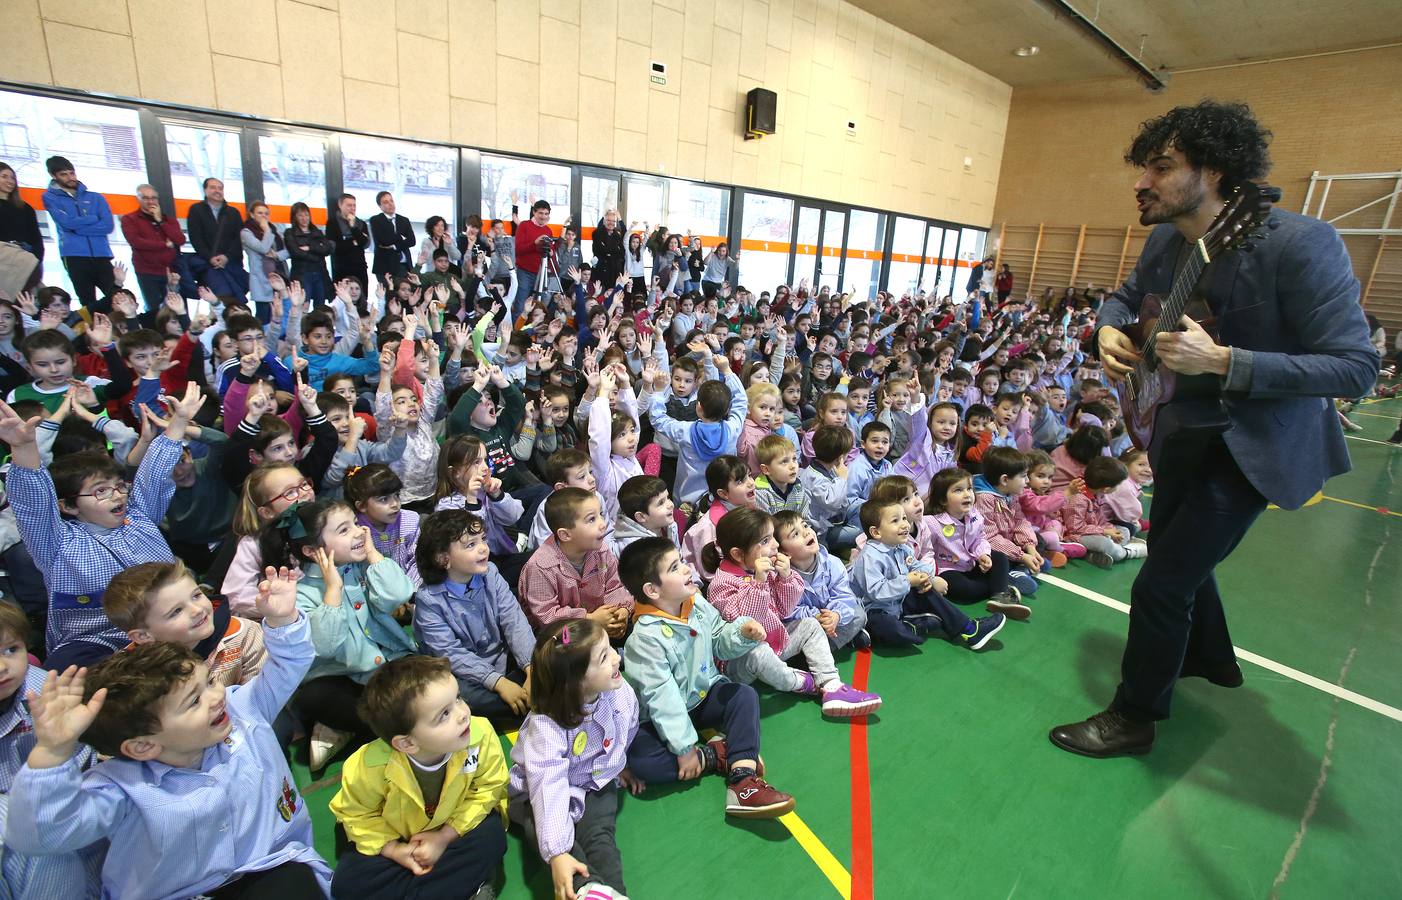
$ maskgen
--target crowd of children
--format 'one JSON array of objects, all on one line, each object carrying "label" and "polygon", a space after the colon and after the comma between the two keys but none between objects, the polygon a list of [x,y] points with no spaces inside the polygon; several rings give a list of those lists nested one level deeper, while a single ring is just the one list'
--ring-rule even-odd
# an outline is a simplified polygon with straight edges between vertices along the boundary
[{"label": "crowd of children", "polygon": [[[771,819],[795,809],[796,799],[768,783],[761,752],[761,691],[809,696],[822,716],[841,721],[878,712],[883,698],[842,681],[837,663],[870,646],[919,647],[934,637],[979,652],[1010,622],[1029,621],[1040,574],[1076,558],[1103,567],[1147,554],[1140,490],[1153,479],[1144,453],[1129,446],[1113,400],[1082,350],[1092,319],[912,296],[857,300],[801,285],[758,295],[726,283],[704,294],[628,277],[605,285],[572,268],[568,292],[533,294],[517,319],[489,277],[492,258],[434,251],[432,266],[368,291],[344,278],[321,309],[276,276],[268,325],[235,299],[202,292],[210,313],[190,317],[180,296],[141,314],[129,292],[25,335],[23,311],[69,304],[57,288],[1,305],[25,365],[0,408],[0,437],[10,453],[4,497],[27,554],[4,556],[11,583],[45,585],[0,608],[0,861],[12,896],[491,897],[510,830],[518,830],[548,868],[557,896],[598,900],[628,893],[615,831],[621,791],[719,774],[727,816]],[[314,772],[347,752],[331,809],[339,825],[335,868],[319,855],[287,755],[305,752]],[[518,730],[508,758],[497,735]]]}]

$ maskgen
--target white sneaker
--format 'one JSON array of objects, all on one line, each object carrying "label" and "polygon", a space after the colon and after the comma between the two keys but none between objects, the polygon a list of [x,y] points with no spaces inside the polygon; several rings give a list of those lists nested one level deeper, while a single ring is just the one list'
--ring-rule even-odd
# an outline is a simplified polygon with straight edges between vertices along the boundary
[{"label": "white sneaker", "polygon": [[314,770],[321,770],[333,756],[347,745],[352,740],[352,734],[335,730],[318,722],[314,727],[309,742],[309,769]]},{"label": "white sneaker", "polygon": [[1126,558],[1131,559],[1139,559],[1146,558],[1148,552],[1147,543],[1132,541],[1123,546],[1126,553]]},{"label": "white sneaker", "polygon": [[588,882],[575,892],[577,900],[627,900],[626,896],[616,891],[609,886],[598,882]]}]

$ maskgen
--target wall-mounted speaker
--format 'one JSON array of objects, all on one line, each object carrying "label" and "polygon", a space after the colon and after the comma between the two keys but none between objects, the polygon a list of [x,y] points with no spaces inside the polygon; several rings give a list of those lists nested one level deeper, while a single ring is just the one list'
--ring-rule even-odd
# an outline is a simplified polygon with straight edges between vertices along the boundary
[{"label": "wall-mounted speaker", "polygon": [[756,139],[766,135],[773,135],[776,130],[777,96],[775,92],[761,88],[754,88],[747,93],[746,108],[746,123],[745,140]]}]

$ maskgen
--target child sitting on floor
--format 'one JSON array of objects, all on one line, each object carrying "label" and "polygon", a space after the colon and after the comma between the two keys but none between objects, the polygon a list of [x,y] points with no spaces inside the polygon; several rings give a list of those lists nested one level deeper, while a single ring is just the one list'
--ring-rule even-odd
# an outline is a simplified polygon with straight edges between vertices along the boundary
[{"label": "child sitting on floor", "polygon": [[493,879],[506,852],[505,799],[508,773],[498,736],[486,719],[477,717],[461,698],[447,659],[413,655],[389,662],[371,676],[360,702],[360,714],[379,738],[356,751],[343,766],[340,788],[329,806],[353,846],[339,857],[332,887],[335,896],[365,898],[472,897]]},{"label": "child sitting on floor", "polygon": [[520,580],[520,599],[533,625],[538,628],[559,618],[590,618],[605,627],[612,639],[621,640],[626,632],[634,601],[619,580],[618,561],[604,541],[608,524],[603,518],[601,504],[596,496],[580,488],[566,487],[557,491],[546,500],[546,516],[553,533],[531,556],[522,570]]},{"label": "child sitting on floor", "polygon": [[1027,486],[1019,496],[1019,503],[1027,519],[1037,531],[1042,545],[1050,552],[1060,551],[1068,559],[1084,557],[1086,550],[1079,543],[1062,540],[1063,528],[1060,518],[1060,512],[1068,498],[1078,492],[1085,484],[1078,476],[1061,489],[1053,488],[1056,466],[1051,456],[1041,449],[1027,452],[1028,467]]},{"label": "child sitting on floor", "polygon": [[[1025,487],[1027,463],[1022,453],[1011,447],[993,446],[982,457],[982,474],[974,476],[975,506],[984,518],[985,532],[991,547],[1007,556],[1010,561],[1010,580],[1024,596],[1034,594],[1038,586],[1035,574],[1052,568],[1054,561],[1044,558],[1038,550],[1037,532],[1023,514],[1018,497]],[[1062,555],[1059,561],[1063,566],[1066,560]]]},{"label": "child sitting on floor", "polygon": [[639,794],[644,785],[627,770],[628,750],[639,728],[638,696],[620,674],[620,657],[602,626],[587,620],[558,620],[544,628],[534,651],[531,668],[537,674],[533,710],[522,725],[512,753],[509,794],[511,819],[524,827],[528,845],[535,846],[550,869],[556,896],[598,899],[625,895],[622,862],[614,834],[619,803],[617,784]]},{"label": "child sitting on floor", "polygon": [[948,583],[947,597],[955,603],[972,603],[987,600],[987,611],[1007,614],[1011,619],[1026,620],[1032,611],[1022,603],[1020,590],[1011,583],[1008,576],[1010,561],[1006,555],[992,548],[985,533],[984,518],[976,508],[972,476],[963,469],[949,469],[935,475],[927,502],[927,514],[933,516],[934,571]]},{"label": "child sitting on floor", "polygon": [[792,569],[802,577],[805,583],[802,597],[788,618],[792,620],[808,617],[814,618],[827,636],[831,649],[835,651],[850,645],[854,650],[870,647],[871,640],[866,628],[866,612],[851,590],[848,570],[823,547],[812,528],[799,513],[792,510],[784,510],[773,515],[776,537],[781,551],[789,557]]},{"label": "child sitting on floor", "polygon": [[[764,627],[746,616],[727,623],[699,593],[692,573],[674,546],[660,538],[646,538],[627,547],[621,561],[628,589],[636,601],[633,630],[624,648],[624,676],[638,695],[640,726],[628,750],[628,768],[647,785],[692,780],[712,771],[727,778],[725,813],[741,818],[776,818],[794,810],[794,798],[771,787],[761,776],[759,698],[751,686],[729,681],[716,667],[716,659],[731,660],[749,653],[765,640]],[[712,729],[723,732],[700,747],[698,729]]]},{"label": "child sitting on floor", "polygon": [[666,483],[658,477],[643,475],[627,479],[620,487],[617,494],[619,513],[609,541],[616,556],[631,543],[645,537],[665,537],[680,547],[677,523],[674,514],[675,510]]},{"label": "child sitting on floor", "polygon": [[1108,569],[1117,561],[1147,557],[1147,544],[1141,539],[1132,537],[1128,529],[1114,524],[1110,521],[1106,497],[1129,476],[1125,465],[1114,457],[1098,456],[1085,466],[1084,486],[1079,493],[1069,498],[1060,513],[1066,537],[1079,543],[1086,548],[1086,561],[1098,567]]}]

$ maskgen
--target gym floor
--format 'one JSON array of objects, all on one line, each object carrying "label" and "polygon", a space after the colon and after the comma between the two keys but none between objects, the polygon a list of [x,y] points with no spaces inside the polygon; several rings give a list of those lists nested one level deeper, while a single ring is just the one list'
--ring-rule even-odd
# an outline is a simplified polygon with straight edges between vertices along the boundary
[{"label": "gym floor", "polygon": [[[1402,766],[1402,551],[1402,450],[1385,444],[1402,414],[1402,400],[1367,401],[1349,416],[1365,429],[1348,440],[1354,466],[1298,512],[1267,510],[1218,575],[1247,684],[1231,691],[1194,679],[1181,683],[1152,755],[1097,762],[1057,751],[1045,738],[1051,725],[1083,717],[1103,707],[1115,689],[1136,562],[1102,571],[1076,561],[1044,580],[1027,623],[1012,623],[979,655],[934,639],[914,653],[843,654],[842,675],[883,694],[880,714],[854,722],[823,721],[814,702],[763,694],[763,746],[769,781],[798,798],[796,812],[776,822],[744,822],[723,816],[723,786],[719,778],[650,790],[624,802],[617,827],[630,896],[856,898],[942,895],[962,898],[1061,897],[1402,897],[1402,863],[1395,846]],[[501,898],[551,897],[549,877],[536,852],[513,833],[498,890]],[[339,761],[313,778],[299,762],[293,766],[314,820],[319,851],[334,858],[333,820],[326,806],[339,785]]]}]

